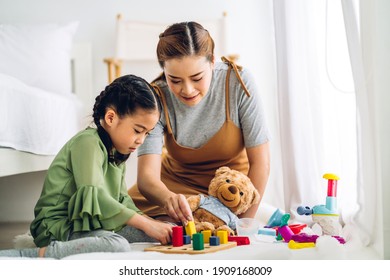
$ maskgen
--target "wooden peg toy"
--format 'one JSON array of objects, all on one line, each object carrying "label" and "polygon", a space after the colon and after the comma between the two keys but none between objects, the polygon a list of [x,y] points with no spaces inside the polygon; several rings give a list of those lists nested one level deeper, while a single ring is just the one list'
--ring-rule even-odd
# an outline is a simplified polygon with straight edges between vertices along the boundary
[{"label": "wooden peg toy", "polygon": [[196,233],[196,230],[194,221],[188,221],[187,225],[185,227],[186,234],[190,236],[192,240],[192,235]]}]

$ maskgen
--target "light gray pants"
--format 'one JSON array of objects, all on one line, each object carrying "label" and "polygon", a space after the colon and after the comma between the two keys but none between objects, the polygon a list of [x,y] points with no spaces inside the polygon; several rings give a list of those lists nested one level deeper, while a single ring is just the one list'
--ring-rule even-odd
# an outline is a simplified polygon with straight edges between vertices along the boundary
[{"label": "light gray pants", "polygon": [[[70,235],[68,241],[58,241],[54,240],[50,242],[46,249],[45,256],[47,258],[61,259],[68,256],[76,254],[99,252],[125,252],[130,251],[130,247],[129,243],[142,242],[158,242],[158,241],[148,236],[142,231],[130,226],[125,226],[124,228],[116,233],[111,231],[103,230],[98,230],[87,232],[76,232]],[[0,251],[0,257],[27,257],[31,258],[38,257],[39,248],[27,248],[25,249],[18,249],[4,250]]]}]

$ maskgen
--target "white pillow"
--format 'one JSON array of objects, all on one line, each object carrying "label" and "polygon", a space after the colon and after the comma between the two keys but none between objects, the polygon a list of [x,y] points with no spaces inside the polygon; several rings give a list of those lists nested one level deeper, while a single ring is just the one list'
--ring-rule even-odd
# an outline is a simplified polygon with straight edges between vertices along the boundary
[{"label": "white pillow", "polygon": [[78,22],[73,22],[65,25],[51,24],[27,25],[22,25],[0,24],[0,72],[17,78],[29,85],[43,89],[52,92],[62,94],[71,94],[71,65],[70,58],[73,38],[78,26]]}]

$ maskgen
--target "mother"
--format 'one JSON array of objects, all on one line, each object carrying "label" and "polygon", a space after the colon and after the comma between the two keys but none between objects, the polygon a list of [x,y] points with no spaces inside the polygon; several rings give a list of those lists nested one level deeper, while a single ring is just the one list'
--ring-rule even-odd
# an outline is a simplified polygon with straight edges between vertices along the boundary
[{"label": "mother", "polygon": [[[157,49],[157,57],[163,73],[152,82],[160,97],[161,115],[158,123],[138,151],[138,169],[137,184],[129,189],[129,194],[140,209],[147,215],[164,220],[180,221],[184,224],[193,217],[185,197],[200,193],[207,194],[209,184],[217,169],[224,165],[247,174],[262,197],[265,189],[269,174],[269,135],[259,93],[255,85],[253,77],[245,70],[223,57],[221,62],[215,62],[214,51],[214,42],[208,31],[196,22],[183,22],[173,24],[160,34]],[[258,203],[248,210],[244,216],[253,218],[258,208]]]}]

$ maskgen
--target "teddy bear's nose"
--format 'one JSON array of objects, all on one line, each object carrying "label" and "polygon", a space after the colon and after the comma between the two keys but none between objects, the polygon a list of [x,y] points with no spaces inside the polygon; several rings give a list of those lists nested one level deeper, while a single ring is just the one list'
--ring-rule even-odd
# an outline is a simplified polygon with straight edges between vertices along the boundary
[{"label": "teddy bear's nose", "polygon": [[237,187],[233,186],[229,186],[228,190],[233,194],[236,194],[237,192]]}]

